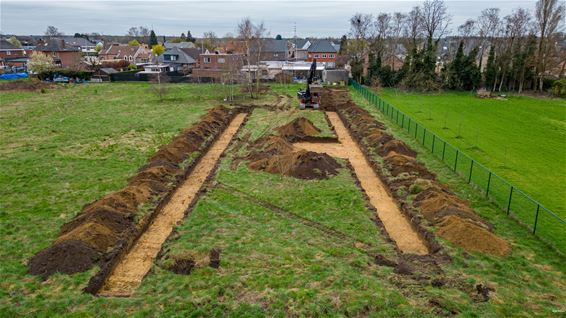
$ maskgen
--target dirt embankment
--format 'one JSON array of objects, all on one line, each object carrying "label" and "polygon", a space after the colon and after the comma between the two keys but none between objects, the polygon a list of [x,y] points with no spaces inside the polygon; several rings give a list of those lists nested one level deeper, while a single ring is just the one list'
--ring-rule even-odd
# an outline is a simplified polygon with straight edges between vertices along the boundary
[{"label": "dirt embankment", "polygon": [[35,91],[43,89],[55,88],[54,84],[43,82],[39,80],[29,79],[24,80],[16,80],[0,83],[0,92],[4,92],[27,91]]},{"label": "dirt embankment", "polygon": [[249,145],[249,155],[245,158],[249,161],[248,168],[255,170],[264,171],[275,174],[280,174],[301,179],[325,179],[337,174],[338,170],[341,166],[336,160],[327,154],[303,150],[296,151],[290,141],[301,140],[310,137],[316,138],[320,131],[314,124],[304,117],[300,117],[284,125],[275,129],[280,135],[269,135],[261,137]]},{"label": "dirt embankment", "polygon": [[[97,263],[102,264],[109,262],[125,248],[131,244],[151,219],[152,211],[145,213],[143,211],[165,199],[169,193],[198,160],[197,152],[201,155],[224,129],[235,114],[235,110],[220,106],[210,110],[200,121],[191,127],[183,130],[168,144],[161,147],[137,173],[129,179],[126,187],[118,191],[110,193],[98,200],[84,206],[81,212],[71,221],[61,226],[60,233],[52,245],[39,252],[28,261],[28,272],[45,278],[57,272],[70,274],[87,270]],[[188,166],[184,170],[181,166]]]},{"label": "dirt embankment", "polygon": [[[438,250],[439,246],[432,234],[425,229],[421,224],[423,218],[437,228],[438,235],[470,251],[477,251],[501,256],[509,254],[511,250],[510,244],[492,233],[493,226],[474,213],[467,202],[459,198],[446,187],[436,180],[436,176],[415,158],[416,152],[401,141],[388,134],[383,124],[378,122],[367,111],[353,103],[349,97],[347,90],[339,89],[326,89],[323,108],[336,110],[360,144],[374,168],[382,177],[392,192],[402,204],[405,212],[416,227],[431,245],[430,251]],[[376,155],[382,156],[384,164],[380,164],[372,158]]]}]

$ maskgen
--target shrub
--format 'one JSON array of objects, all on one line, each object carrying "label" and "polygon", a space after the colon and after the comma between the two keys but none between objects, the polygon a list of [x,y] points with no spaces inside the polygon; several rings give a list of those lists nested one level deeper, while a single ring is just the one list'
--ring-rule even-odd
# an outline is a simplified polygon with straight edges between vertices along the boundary
[{"label": "shrub", "polygon": [[555,96],[563,98],[566,98],[566,78],[562,78],[553,82],[552,87],[552,94]]}]

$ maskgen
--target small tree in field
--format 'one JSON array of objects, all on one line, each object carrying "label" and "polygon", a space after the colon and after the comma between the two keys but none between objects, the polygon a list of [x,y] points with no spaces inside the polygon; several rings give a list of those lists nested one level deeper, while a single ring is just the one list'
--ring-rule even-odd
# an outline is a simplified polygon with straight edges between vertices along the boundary
[{"label": "small tree in field", "polygon": [[157,57],[165,52],[165,49],[162,45],[158,44],[157,44],[152,46],[152,53]]},{"label": "small tree in field", "polygon": [[140,44],[138,40],[135,39],[128,42],[129,47],[130,46],[139,46]]},{"label": "small tree in field", "polygon": [[52,57],[38,52],[33,52],[28,62],[28,70],[36,74],[49,71],[55,67],[54,62]]}]

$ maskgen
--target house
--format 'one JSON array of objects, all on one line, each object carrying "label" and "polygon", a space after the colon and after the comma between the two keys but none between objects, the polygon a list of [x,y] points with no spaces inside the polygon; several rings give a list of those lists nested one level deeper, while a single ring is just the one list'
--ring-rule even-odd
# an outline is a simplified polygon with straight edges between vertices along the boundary
[{"label": "house", "polygon": [[[261,47],[259,47],[259,61],[286,61],[288,58],[288,44],[287,40],[264,39],[261,44]],[[251,47],[251,60],[255,63],[257,59],[258,54],[258,46]]]},{"label": "house", "polygon": [[99,57],[100,61],[124,60],[134,64],[150,63],[153,56],[150,49],[146,44],[142,44],[138,46],[131,46],[124,44],[117,44],[115,43],[105,48],[99,53]]},{"label": "house", "polygon": [[34,51],[42,53],[46,55],[52,56],[55,64],[61,67],[69,67],[79,65],[82,61],[82,56],[81,52],[78,48],[67,45],[63,39],[58,38],[54,38],[49,40],[48,42],[39,42]]},{"label": "house", "polygon": [[308,49],[312,43],[307,39],[294,39],[289,41],[290,46],[289,55],[289,60],[302,61],[306,61],[308,57]]},{"label": "house", "polygon": [[200,81],[211,81],[215,82],[220,81],[227,76],[231,75],[235,77],[240,71],[240,65],[243,59],[242,54],[234,54],[215,52],[211,53],[207,51],[199,55],[198,67],[193,69],[192,73],[194,78]]},{"label": "house", "polygon": [[21,48],[15,46],[6,40],[4,39],[0,39],[0,66],[19,67],[25,67],[27,63],[28,58],[25,50]]},{"label": "house", "polygon": [[190,42],[181,42],[177,43],[169,41],[165,41],[164,43],[164,47],[167,49],[174,48],[195,48],[195,47],[194,43]]},{"label": "house", "polygon": [[169,66],[169,72],[176,72],[189,73],[196,65],[198,61],[182,49],[177,47],[173,47],[167,49],[164,53],[157,58],[158,64],[165,64]]},{"label": "house", "polygon": [[336,57],[338,52],[331,41],[327,40],[317,40],[312,43],[308,48],[308,52],[307,61],[312,62],[315,58],[317,61],[317,63],[323,63],[328,68],[334,68],[336,64]]}]

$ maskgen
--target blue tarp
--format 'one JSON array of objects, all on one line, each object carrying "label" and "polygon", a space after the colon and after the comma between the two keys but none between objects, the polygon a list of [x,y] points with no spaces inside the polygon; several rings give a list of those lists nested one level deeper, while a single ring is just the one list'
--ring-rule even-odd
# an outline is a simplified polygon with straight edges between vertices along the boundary
[{"label": "blue tarp", "polygon": [[0,80],[11,80],[15,79],[28,78],[28,74],[26,73],[13,73],[11,74],[4,74],[0,75]]}]

